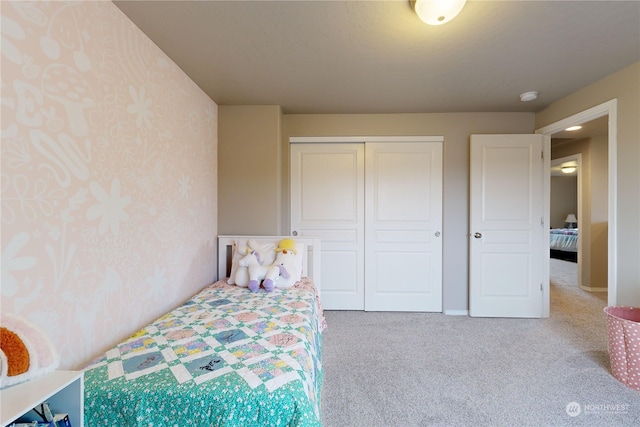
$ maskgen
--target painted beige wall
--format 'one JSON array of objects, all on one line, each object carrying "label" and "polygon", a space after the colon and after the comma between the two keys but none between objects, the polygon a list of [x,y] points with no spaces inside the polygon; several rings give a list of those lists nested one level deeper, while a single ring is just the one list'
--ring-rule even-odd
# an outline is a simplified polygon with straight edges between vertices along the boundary
[{"label": "painted beige wall", "polygon": [[444,192],[443,265],[443,303],[444,311],[449,313],[464,312],[468,311],[468,257],[469,139],[471,134],[533,133],[535,116],[531,113],[443,113],[439,114],[306,115],[284,115],[282,145],[283,163],[283,218],[282,229],[288,233],[289,221],[289,138],[304,136],[431,136],[440,135],[444,136],[443,179]]},{"label": "painted beige wall", "polygon": [[591,257],[590,286],[596,288],[606,288],[608,283],[608,189],[608,142],[606,137],[593,137],[590,142],[591,157],[590,166],[591,171],[590,178],[591,202]]},{"label": "painted beige wall", "polygon": [[281,143],[281,110],[279,106],[219,106],[219,143],[218,147],[219,163],[218,167],[219,179],[218,194],[219,198],[218,227],[221,234],[278,235],[281,215]]},{"label": "painted beige wall", "polygon": [[194,294],[215,278],[217,219],[217,106],[111,2],[2,2],[2,254],[1,311],[23,317],[43,330],[60,353],[60,368],[80,369],[99,354]]},{"label": "painted beige wall", "polygon": [[[624,265],[619,261],[619,298],[629,304],[640,305],[640,292],[637,256],[640,246],[640,229],[637,218],[639,194],[638,189],[640,152],[638,145],[640,130],[637,123],[640,88],[638,83],[639,65],[635,64],[554,104],[538,114],[516,113],[469,113],[346,115],[282,115],[282,135],[279,147],[275,146],[270,138],[261,141],[271,149],[280,152],[280,194],[278,203],[281,215],[266,212],[251,219],[251,229],[270,234],[289,233],[289,152],[288,141],[290,136],[429,135],[441,135],[445,136],[444,153],[444,232],[443,236],[444,258],[444,309],[450,311],[467,310],[468,304],[468,201],[469,135],[473,133],[531,133],[535,128],[539,128],[614,98],[618,98],[619,128],[619,178],[628,176],[630,181],[618,186],[618,197],[624,193],[623,201],[630,201],[636,208],[620,214],[622,207],[619,200],[619,220],[633,231],[628,235],[622,236],[623,232],[618,231],[618,245]],[[240,127],[243,122],[250,123],[252,115],[261,116],[271,106],[244,111],[248,114],[234,126]],[[242,204],[243,192],[236,192],[220,203],[221,209],[225,205]],[[219,175],[221,193],[228,182],[233,182],[233,170]],[[238,221],[226,232],[245,231],[247,225]],[[226,126],[226,119],[221,116],[220,127]],[[232,157],[242,155],[231,152]]]},{"label": "painted beige wall", "polygon": [[550,224],[551,228],[563,228],[568,214],[573,213],[577,215],[577,178],[574,176],[551,176],[550,207]]},{"label": "painted beige wall", "polygon": [[617,304],[635,306],[640,306],[640,222],[639,218],[640,204],[640,119],[640,61],[625,68],[554,103],[544,110],[536,114],[535,122],[538,129],[613,99],[617,99],[617,134],[616,183],[617,187],[616,202],[616,228],[615,235],[617,258],[616,265],[609,268],[615,268],[617,280]]}]

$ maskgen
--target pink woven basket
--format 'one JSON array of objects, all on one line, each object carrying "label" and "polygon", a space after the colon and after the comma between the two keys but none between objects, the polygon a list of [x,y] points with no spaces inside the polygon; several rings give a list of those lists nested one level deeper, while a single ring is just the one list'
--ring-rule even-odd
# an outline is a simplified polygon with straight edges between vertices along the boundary
[{"label": "pink woven basket", "polygon": [[604,311],[607,315],[610,360],[612,373],[614,377],[624,384],[636,390],[640,391],[640,308],[636,307],[615,306],[605,307]]}]

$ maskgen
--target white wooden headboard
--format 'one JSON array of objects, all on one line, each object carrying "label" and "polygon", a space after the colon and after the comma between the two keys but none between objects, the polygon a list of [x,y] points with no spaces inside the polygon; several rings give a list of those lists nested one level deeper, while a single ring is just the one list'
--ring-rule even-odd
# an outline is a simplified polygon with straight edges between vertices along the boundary
[{"label": "white wooden headboard", "polygon": [[306,252],[303,258],[303,263],[302,276],[311,278],[316,287],[319,294],[321,289],[321,242],[319,238],[304,237],[278,236],[221,235],[220,235],[218,238],[218,279],[222,279],[228,277],[231,269],[231,262],[233,254],[232,250],[234,242],[241,239],[247,240],[252,239],[261,242],[278,244],[282,239],[289,238],[300,244],[304,244],[306,248]]}]

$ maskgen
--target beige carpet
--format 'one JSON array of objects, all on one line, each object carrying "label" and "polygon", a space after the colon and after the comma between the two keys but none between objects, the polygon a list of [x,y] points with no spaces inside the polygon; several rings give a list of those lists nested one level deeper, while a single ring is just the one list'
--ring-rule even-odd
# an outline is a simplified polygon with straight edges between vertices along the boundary
[{"label": "beige carpet", "polygon": [[552,298],[553,296],[553,287],[573,288],[582,292],[584,297],[591,296],[602,300],[606,305],[608,292],[590,292],[579,289],[578,284],[578,264],[573,262],[566,261],[555,259],[550,259],[550,281],[552,288]]},{"label": "beige carpet", "polygon": [[577,287],[578,275],[578,264],[573,262],[565,261],[551,258],[550,261],[550,279],[551,283],[557,286],[562,286]]},{"label": "beige carpet", "polygon": [[606,320],[603,310],[606,303],[599,297],[578,288],[571,278],[576,265],[554,263],[551,290],[551,316],[546,319],[473,318],[466,316],[447,316],[440,313],[402,313],[347,311],[326,311],[328,327],[323,336],[323,364],[325,372],[322,397],[322,418],[324,427],[370,427],[485,426],[489,427],[592,426],[640,426],[640,393],[619,382],[610,374]]}]

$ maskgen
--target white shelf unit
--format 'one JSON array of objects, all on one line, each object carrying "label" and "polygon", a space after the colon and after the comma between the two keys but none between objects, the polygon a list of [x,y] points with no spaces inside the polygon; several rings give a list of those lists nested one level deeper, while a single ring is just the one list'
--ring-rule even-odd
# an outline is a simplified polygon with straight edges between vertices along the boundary
[{"label": "white shelf unit", "polygon": [[1,427],[6,427],[18,419],[26,421],[41,420],[32,409],[44,402],[48,402],[53,413],[67,413],[72,427],[84,427],[83,415],[84,407],[84,387],[82,371],[54,371],[52,372],[25,382],[0,390]]}]

